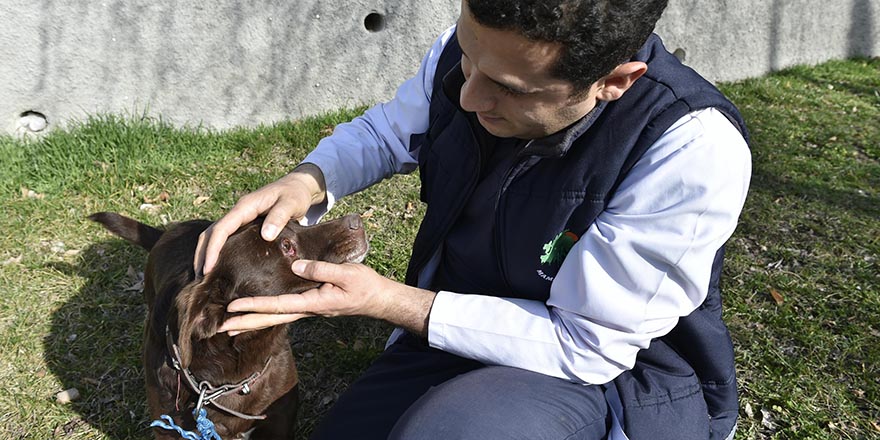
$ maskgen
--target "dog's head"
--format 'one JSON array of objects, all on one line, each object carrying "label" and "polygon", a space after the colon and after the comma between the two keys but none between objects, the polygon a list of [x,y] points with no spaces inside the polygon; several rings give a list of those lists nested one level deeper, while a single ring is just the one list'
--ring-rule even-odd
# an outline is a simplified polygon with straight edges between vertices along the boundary
[{"label": "dog's head", "polygon": [[176,299],[179,327],[178,341],[184,366],[189,364],[192,339],[205,339],[215,335],[222,322],[229,316],[226,310],[228,303],[237,298],[252,296],[264,296],[299,293],[318,286],[316,282],[300,278],[291,271],[291,264],[298,259],[319,260],[333,263],[362,262],[367,252],[368,246],[361,218],[357,215],[349,215],[342,218],[309,226],[303,226],[293,221],[289,222],[274,241],[264,241],[260,234],[262,218],[250,223],[228,238],[221,251],[216,267],[201,280],[183,289]]}]

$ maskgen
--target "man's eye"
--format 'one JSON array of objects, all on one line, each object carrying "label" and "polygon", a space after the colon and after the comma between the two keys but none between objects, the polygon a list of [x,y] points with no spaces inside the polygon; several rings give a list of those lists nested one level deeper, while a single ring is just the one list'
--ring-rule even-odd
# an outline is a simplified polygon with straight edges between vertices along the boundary
[{"label": "man's eye", "polygon": [[510,88],[499,84],[498,86],[501,92],[506,95],[511,96],[521,96],[525,94],[526,93],[516,90]]}]

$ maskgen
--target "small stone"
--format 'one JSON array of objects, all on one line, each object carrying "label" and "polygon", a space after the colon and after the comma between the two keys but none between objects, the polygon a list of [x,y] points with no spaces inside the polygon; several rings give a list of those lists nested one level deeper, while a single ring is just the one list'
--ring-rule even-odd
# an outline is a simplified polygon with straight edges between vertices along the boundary
[{"label": "small stone", "polygon": [[79,391],[75,388],[71,388],[60,392],[55,395],[56,401],[62,404],[67,404],[79,399],[80,395]]},{"label": "small stone", "polygon": [[160,207],[156,205],[148,203],[144,203],[139,206],[139,210],[144,211],[151,213],[157,213],[160,209]]}]

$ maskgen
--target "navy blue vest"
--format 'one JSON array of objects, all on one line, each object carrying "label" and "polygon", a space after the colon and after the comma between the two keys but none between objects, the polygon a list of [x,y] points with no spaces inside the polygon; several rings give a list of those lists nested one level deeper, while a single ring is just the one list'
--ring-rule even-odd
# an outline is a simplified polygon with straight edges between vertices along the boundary
[{"label": "navy blue vest", "polygon": [[[748,140],[746,129],[738,111],[717,89],[669,53],[655,34],[633,59],[648,63],[648,71],[618,101],[600,103],[590,114],[565,131],[528,143],[506,175],[494,211],[494,244],[498,261],[474,263],[477,271],[480,264],[496,264],[508,288],[517,297],[547,301],[551,282],[562,261],[541,263],[544,245],[566,230],[581,236],[605,208],[619,184],[646,150],[677,120],[693,111],[714,106],[726,115]],[[682,319],[671,333],[655,340],[638,355],[635,367],[613,380],[624,406],[625,430],[630,439],[723,439],[735,426],[738,408],[732,341],[721,318],[719,279],[723,258],[723,248],[716,253],[708,298],[694,313]],[[422,198],[428,208],[416,238],[406,280],[409,285],[417,285],[419,272],[443,242],[476,185],[494,137],[482,128],[473,114],[462,111],[457,102],[464,79],[460,66],[461,51],[454,36],[441,56],[435,78],[428,131],[411,139],[412,148],[418,148]]]}]

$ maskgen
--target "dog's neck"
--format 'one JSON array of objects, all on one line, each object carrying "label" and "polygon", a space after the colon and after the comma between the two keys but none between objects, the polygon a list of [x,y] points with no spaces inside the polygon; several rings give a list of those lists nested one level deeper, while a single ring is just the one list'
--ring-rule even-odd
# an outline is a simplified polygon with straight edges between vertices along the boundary
[{"label": "dog's neck", "polygon": [[251,393],[251,387],[267,372],[273,357],[269,356],[263,364],[262,369],[253,373],[241,380],[234,382],[214,383],[199,377],[192,372],[190,368],[186,368],[182,365],[179,349],[173,338],[170,328],[166,326],[166,337],[172,369],[175,369],[193,394],[198,396],[196,412],[205,406],[211,406],[230,415],[247,420],[260,420],[265,419],[266,415],[255,415],[242,413],[218,403],[217,399],[233,394],[239,394],[246,395]]}]

